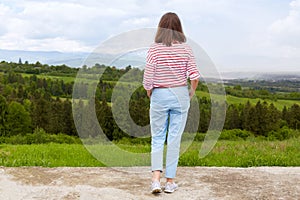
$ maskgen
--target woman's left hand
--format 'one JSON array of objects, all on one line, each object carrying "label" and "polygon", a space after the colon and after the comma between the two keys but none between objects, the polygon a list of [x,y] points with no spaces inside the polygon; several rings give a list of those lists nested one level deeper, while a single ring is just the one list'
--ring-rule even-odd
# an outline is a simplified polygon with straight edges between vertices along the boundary
[{"label": "woman's left hand", "polygon": [[150,99],[152,92],[152,90],[147,90],[147,95]]}]

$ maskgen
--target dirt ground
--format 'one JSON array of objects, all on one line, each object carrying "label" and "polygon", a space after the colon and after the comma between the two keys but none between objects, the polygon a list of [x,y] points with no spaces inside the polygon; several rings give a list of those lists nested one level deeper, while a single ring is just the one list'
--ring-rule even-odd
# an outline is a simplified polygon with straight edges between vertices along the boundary
[{"label": "dirt ground", "polygon": [[[31,167],[10,168],[0,167],[0,200],[21,200],[38,199],[57,200],[61,199],[66,200],[92,200],[96,199],[103,200],[126,200],[163,199],[209,200],[210,199],[216,200],[223,199],[233,200],[252,199],[276,200],[283,199],[300,199],[300,167],[289,167],[287,168],[279,167],[239,168],[195,167],[179,167],[176,180],[180,188],[175,193],[171,194],[162,193],[158,195],[154,195],[150,193],[150,178],[151,174],[148,167],[124,168],[71,168],[67,167],[53,168]],[[161,182],[164,183],[164,177]]]}]

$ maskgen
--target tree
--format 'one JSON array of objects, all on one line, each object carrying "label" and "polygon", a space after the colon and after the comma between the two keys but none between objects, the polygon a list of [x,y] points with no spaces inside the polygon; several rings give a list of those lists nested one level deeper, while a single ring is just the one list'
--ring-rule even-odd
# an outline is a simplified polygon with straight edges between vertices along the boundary
[{"label": "tree", "polygon": [[51,94],[55,96],[59,96],[63,94],[63,93],[60,82],[57,80],[54,82],[52,80],[51,85]]},{"label": "tree", "polygon": [[70,135],[77,135],[76,128],[75,130],[75,125],[73,120],[72,109],[72,103],[68,100],[70,99],[65,99],[67,100],[63,101],[63,105],[62,122],[63,126],[62,133],[64,133]]},{"label": "tree", "polygon": [[251,131],[251,109],[252,107],[249,101],[247,101],[247,102],[244,106],[242,110],[241,117],[242,129],[246,130]]},{"label": "tree", "polygon": [[131,117],[136,124],[140,126],[145,126],[148,124],[149,124],[150,119],[149,118],[149,100],[146,96],[145,90],[143,88],[140,88],[133,93],[129,103],[129,110]]},{"label": "tree", "polygon": [[62,132],[63,128],[63,112],[64,112],[63,108],[62,103],[58,97],[57,97],[55,101],[51,102],[51,108],[49,111],[49,118],[48,131],[51,133],[57,134]]},{"label": "tree", "polygon": [[253,132],[257,134],[259,134],[260,130],[259,125],[259,118],[256,112],[256,107],[251,106],[251,107],[248,114],[248,118],[246,124],[247,122],[247,128],[246,130]]},{"label": "tree", "polygon": [[84,126],[85,121],[84,117],[85,107],[84,102],[80,99],[77,103],[74,99],[73,101],[72,114],[74,122],[74,127],[76,123],[76,129],[77,133],[81,138],[85,138],[89,137],[89,135],[85,128],[85,124]]},{"label": "tree", "polygon": [[236,85],[236,87],[235,85],[233,89],[236,90],[237,90],[241,91],[242,89],[241,85]]},{"label": "tree", "polygon": [[[130,119],[128,115],[128,110],[125,109],[127,106],[125,99],[121,96],[117,96],[112,103],[113,103],[112,107],[112,111],[114,115],[114,118],[118,126],[124,133],[129,134],[134,134],[129,132],[131,129]],[[98,113],[99,119],[101,119],[99,114]],[[100,110],[99,111],[100,113]]]},{"label": "tree", "polygon": [[199,132],[205,133],[208,129],[211,118],[211,104],[210,99],[207,99],[206,97],[202,97],[204,98],[199,99],[199,102],[200,118],[198,129],[198,133]]},{"label": "tree", "polygon": [[298,130],[300,126],[300,106],[297,104],[293,104],[295,105],[292,105],[290,109],[288,111],[289,115],[288,122],[290,128],[296,129]]},{"label": "tree", "polygon": [[116,127],[111,110],[110,106],[107,103],[105,99],[103,99],[101,104],[100,105],[99,101],[95,100],[95,106],[97,118],[99,122],[101,128],[103,132],[107,137],[109,140],[120,139],[118,135],[117,137],[113,135],[114,131],[114,130]]},{"label": "tree", "polygon": [[268,132],[267,125],[268,127],[268,120],[267,116],[268,110],[268,104],[266,102],[260,103],[262,102],[258,101],[255,107],[256,112],[254,113],[253,113],[255,117],[256,116],[258,123],[256,134],[257,132],[257,134],[266,136]]},{"label": "tree", "polygon": [[20,84],[18,87],[17,97],[20,99],[23,99],[24,98],[24,94],[25,94],[23,86]]},{"label": "tree", "polygon": [[224,128],[227,129],[237,129],[241,128],[241,123],[238,109],[237,108],[235,105],[230,105],[228,108],[227,112],[226,113],[226,118]]},{"label": "tree", "polygon": [[1,95],[0,96],[0,137],[2,134],[2,136],[6,134],[5,122],[5,118],[7,110],[7,105],[6,98]]},{"label": "tree", "polygon": [[286,106],[285,105],[282,111],[282,115],[281,118],[286,121],[288,121],[288,110]]},{"label": "tree", "polygon": [[49,101],[45,100],[47,99],[43,97],[45,96],[41,96],[37,99],[36,99],[33,101],[31,110],[32,110],[31,116],[33,121],[33,127],[35,128],[40,127],[38,128],[42,128],[46,131],[49,131],[49,123],[50,109],[51,109]]},{"label": "tree", "polygon": [[7,130],[9,133],[9,135],[13,135],[30,133],[31,131],[31,120],[30,113],[25,110],[24,106],[17,102],[14,102],[14,101],[10,103],[7,110],[6,122]]},{"label": "tree", "polygon": [[266,118],[267,125],[266,126],[266,131],[268,132],[273,130],[275,131],[279,129],[280,127],[278,126],[280,126],[279,122],[281,114],[279,110],[275,107],[273,103],[271,103],[268,109],[268,112]]}]

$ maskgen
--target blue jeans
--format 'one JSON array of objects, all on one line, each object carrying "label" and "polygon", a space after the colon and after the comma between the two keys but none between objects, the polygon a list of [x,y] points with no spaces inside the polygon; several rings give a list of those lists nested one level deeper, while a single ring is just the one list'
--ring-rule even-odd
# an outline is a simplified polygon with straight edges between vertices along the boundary
[{"label": "blue jeans", "polygon": [[190,101],[189,94],[187,85],[182,87],[166,88],[157,88],[153,89],[151,97],[150,110],[150,118],[151,134],[152,138],[151,143],[151,168],[153,172],[157,170],[162,171],[163,169],[163,158],[164,146],[167,133],[168,133],[167,142],[166,167],[166,178],[175,178],[178,163],[180,147],[181,137],[185,127],[187,119],[188,110],[190,105]]}]

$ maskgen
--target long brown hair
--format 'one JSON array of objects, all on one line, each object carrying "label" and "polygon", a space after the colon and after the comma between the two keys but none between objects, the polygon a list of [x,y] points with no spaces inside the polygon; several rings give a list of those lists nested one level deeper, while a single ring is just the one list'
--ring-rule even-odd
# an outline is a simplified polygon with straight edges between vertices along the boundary
[{"label": "long brown hair", "polygon": [[166,45],[167,46],[171,46],[172,44],[172,42],[179,42],[181,43],[186,42],[186,38],[183,32],[180,20],[176,13],[168,12],[161,17],[158,27],[155,39],[156,44],[157,43],[162,43]]}]

